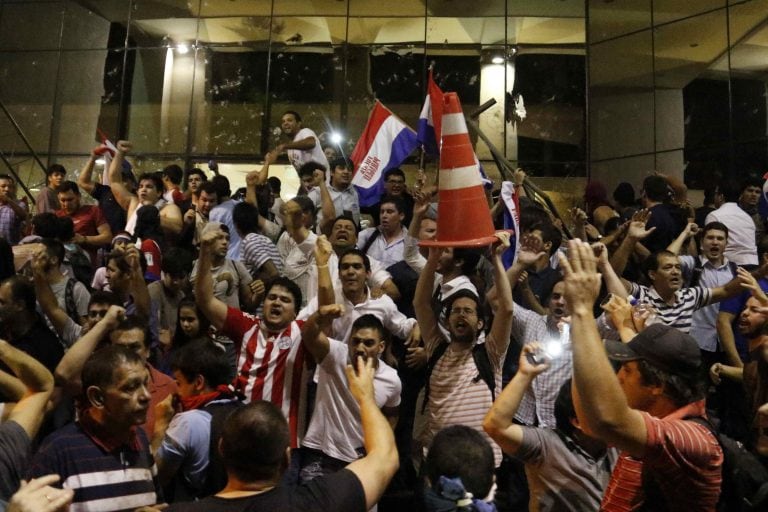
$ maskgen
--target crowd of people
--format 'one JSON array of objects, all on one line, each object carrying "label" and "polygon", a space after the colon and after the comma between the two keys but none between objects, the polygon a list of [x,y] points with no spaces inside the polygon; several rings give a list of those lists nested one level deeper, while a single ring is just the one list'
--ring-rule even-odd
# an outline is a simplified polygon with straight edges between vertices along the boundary
[{"label": "crowd of people", "polygon": [[[16,180],[0,173],[0,503],[12,512],[140,510],[531,510],[765,510],[768,505],[768,344],[768,236],[757,206],[763,188],[759,179],[724,183],[706,192],[704,206],[694,210],[680,181],[655,173],[636,186],[622,182],[610,199],[604,185],[593,180],[566,220],[525,196],[525,171],[515,171],[512,184],[519,199],[519,227],[514,244],[503,227],[504,200],[473,206],[490,212],[498,229],[495,244],[482,248],[419,246],[437,235],[439,190],[420,172],[412,188],[399,168],[384,173],[385,192],[377,204],[362,209],[352,179],[355,164],[322,144],[296,111],[281,116],[285,141],[266,154],[264,166],[247,174],[245,190],[232,191],[226,176],[175,166],[135,176],[129,164],[132,143],[121,140],[102,178],[93,175],[100,145],[77,174],[53,164],[32,208],[17,198]],[[280,182],[269,169],[285,153],[302,182],[294,198],[283,202]],[[754,487],[734,486],[735,470],[750,462]]]}]

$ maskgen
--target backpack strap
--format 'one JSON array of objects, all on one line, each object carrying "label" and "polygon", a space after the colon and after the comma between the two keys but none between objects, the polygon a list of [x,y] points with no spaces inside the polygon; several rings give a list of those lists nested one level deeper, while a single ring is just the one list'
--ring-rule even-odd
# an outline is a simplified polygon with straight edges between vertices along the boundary
[{"label": "backpack strap", "polygon": [[223,461],[218,448],[220,439],[225,421],[235,410],[243,406],[243,403],[239,400],[233,400],[228,402],[216,402],[205,405],[202,409],[211,415],[209,446],[209,462],[206,471],[205,479],[199,497],[209,496],[217,493],[225,487],[227,482],[227,476]]},{"label": "backpack strap", "polygon": [[74,287],[77,281],[77,280],[73,278],[69,278],[65,286],[65,306],[67,315],[74,321],[77,322],[80,320],[79,315],[77,310],[77,306],[74,297]]},{"label": "backpack strap", "polygon": [[437,362],[444,354],[448,346],[447,342],[443,341],[438,344],[429,358],[426,366],[425,375],[425,380],[424,397],[422,407],[422,415],[425,411],[429,399],[430,383],[431,375]]},{"label": "backpack strap", "polygon": [[473,379],[473,382],[477,382],[482,379],[485,382],[491,393],[492,401],[493,403],[496,399],[495,388],[496,384],[495,379],[495,374],[488,355],[485,343],[475,345],[472,350],[472,353],[475,364],[478,371],[478,376]]},{"label": "backpack strap", "polygon": [[700,256],[696,256],[694,259],[695,263],[694,267],[692,270],[691,278],[689,283],[689,287],[694,287],[698,286],[703,270],[703,267]]},{"label": "backpack strap", "polygon": [[[492,402],[496,400],[495,388],[496,384],[495,379],[495,374],[492,366],[484,343],[478,343],[473,346],[472,351],[472,355],[478,374],[472,381],[477,383],[481,380],[485,382],[491,393]],[[448,347],[448,342],[441,342],[435,349],[433,353],[428,360],[426,370],[426,376],[422,409],[422,414],[425,412],[429,397],[431,375],[437,362],[444,354]]]},{"label": "backpack strap", "polygon": [[361,250],[363,253],[367,255],[368,251],[373,244],[377,238],[381,236],[381,232],[378,228],[374,228],[374,230],[370,237],[366,241],[366,242]]}]

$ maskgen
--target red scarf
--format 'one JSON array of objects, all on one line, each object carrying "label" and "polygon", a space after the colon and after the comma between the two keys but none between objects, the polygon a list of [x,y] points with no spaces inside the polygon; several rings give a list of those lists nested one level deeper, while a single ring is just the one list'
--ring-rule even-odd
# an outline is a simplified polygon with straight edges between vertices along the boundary
[{"label": "red scarf", "polygon": [[215,390],[209,393],[205,393],[188,397],[178,397],[183,411],[187,411],[201,408],[210,402],[219,399],[230,399],[235,398],[235,395],[228,385],[219,385]]}]

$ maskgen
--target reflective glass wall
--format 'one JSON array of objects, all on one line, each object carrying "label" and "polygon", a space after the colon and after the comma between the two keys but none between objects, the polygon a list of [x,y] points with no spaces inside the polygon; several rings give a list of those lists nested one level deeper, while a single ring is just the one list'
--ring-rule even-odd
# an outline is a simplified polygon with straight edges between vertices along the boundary
[{"label": "reflective glass wall", "polygon": [[723,179],[737,179],[750,175],[762,175],[768,168],[768,0],[623,0],[590,0],[588,8],[589,70],[589,130],[591,175],[607,182],[610,190],[620,181],[640,182],[644,176],[656,170],[684,177],[689,188],[699,189]]},{"label": "reflective glass wall", "polygon": [[[279,140],[279,118],[286,109],[297,110],[325,143],[335,131],[342,137],[341,151],[350,153],[377,98],[414,128],[424,99],[428,67],[432,64],[437,83],[446,91],[458,91],[466,113],[493,98],[497,103],[478,117],[479,127],[505,156],[542,177],[586,176],[586,129],[585,0],[255,0],[0,0],[0,100],[44,164],[59,162],[72,171],[81,165],[102,132],[113,139],[128,138],[135,142],[137,170],[157,169],[173,161],[190,166],[211,160],[255,165]],[[0,111],[0,169],[10,164],[28,184],[37,186],[42,180],[41,170],[9,118]],[[491,174],[495,171],[486,145],[478,141],[477,152]],[[418,165],[418,155],[413,154],[408,170]]]}]

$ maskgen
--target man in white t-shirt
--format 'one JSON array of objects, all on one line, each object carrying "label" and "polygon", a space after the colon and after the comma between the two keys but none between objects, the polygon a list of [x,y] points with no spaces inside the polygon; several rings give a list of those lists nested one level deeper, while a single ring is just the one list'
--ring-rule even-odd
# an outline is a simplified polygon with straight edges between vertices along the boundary
[{"label": "man in white t-shirt", "polygon": [[322,150],[320,142],[316,134],[311,129],[302,127],[302,120],[300,115],[294,111],[287,111],[282,115],[281,122],[281,127],[284,135],[290,139],[290,142],[279,144],[274,150],[279,154],[285,152],[297,172],[302,165],[310,161],[316,162],[328,169],[329,165],[326,157]]},{"label": "man in white t-shirt", "polygon": [[372,360],[375,368],[374,383],[374,399],[393,428],[397,422],[398,407],[400,403],[401,383],[396,371],[379,358],[384,353],[387,333],[380,320],[371,314],[361,316],[354,323],[346,343],[329,338],[322,332],[333,320],[344,313],[344,305],[334,304],[322,307],[305,322],[302,328],[302,343],[318,364],[316,405],[302,447],[300,479],[303,483],[317,477],[335,472],[365,455],[360,410],[346,384],[345,367],[360,358],[365,361]]}]

